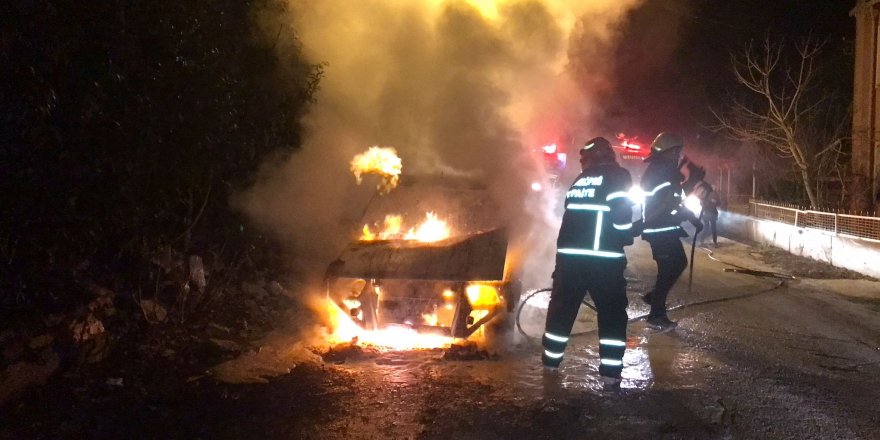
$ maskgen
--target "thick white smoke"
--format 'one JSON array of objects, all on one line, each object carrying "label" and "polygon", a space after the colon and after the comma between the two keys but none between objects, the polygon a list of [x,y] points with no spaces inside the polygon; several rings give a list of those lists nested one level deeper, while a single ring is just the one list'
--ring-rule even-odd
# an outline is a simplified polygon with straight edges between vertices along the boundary
[{"label": "thick white smoke", "polygon": [[[443,171],[448,175],[478,176],[490,186],[502,210],[498,213],[514,227],[514,239],[537,264],[530,272],[540,283],[548,284],[556,232],[552,217],[541,211],[545,208],[525,205],[532,169],[531,148],[566,135],[577,143],[595,135],[597,111],[591,101],[592,91],[582,86],[605,87],[610,81],[603,67],[623,17],[642,0],[288,0],[283,11],[261,15],[260,23],[280,51],[297,42],[283,30],[292,29],[311,63],[327,63],[315,105],[305,121],[308,129],[301,149],[281,163],[268,164],[259,182],[239,200],[243,207],[255,219],[291,244],[302,268],[321,270],[357,232],[357,223],[374,185],[356,186],[347,164],[355,154],[375,145],[396,147],[403,160],[403,175]],[[569,53],[578,53],[578,63],[595,65],[588,80],[571,78]]]}]

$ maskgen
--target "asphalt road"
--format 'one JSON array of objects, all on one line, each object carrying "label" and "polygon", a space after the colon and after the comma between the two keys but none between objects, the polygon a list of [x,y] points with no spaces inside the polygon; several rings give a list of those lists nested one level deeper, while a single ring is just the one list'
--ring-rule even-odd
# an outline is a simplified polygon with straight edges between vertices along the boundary
[{"label": "asphalt road", "polygon": [[[540,365],[540,345],[514,331],[499,336],[489,348],[489,360],[443,360],[444,350],[393,353],[355,350],[328,363],[301,356],[286,369],[264,367],[271,378],[266,384],[230,385],[203,379],[181,382],[177,389],[146,398],[117,396],[72,411],[70,402],[62,402],[58,410],[18,408],[14,426],[0,431],[14,438],[442,439],[671,439],[684,438],[865,439],[880,438],[880,414],[876,407],[880,389],[880,282],[860,280],[833,281],[785,280],[724,272],[726,265],[698,251],[693,289],[687,292],[687,272],[670,297],[670,306],[683,306],[670,314],[680,325],[673,333],[651,334],[640,321],[630,325],[622,389],[618,392],[602,392],[597,375],[597,342],[593,313],[583,308],[564,363],[557,373],[546,373]],[[639,242],[630,251],[630,316],[637,317],[647,311],[637,296],[651,284],[654,268],[646,244]],[[758,270],[783,271],[762,261],[761,250],[725,240],[713,255],[718,260]],[[809,265],[793,258],[788,262],[809,273]],[[284,352],[284,337],[272,343],[276,353]],[[524,329],[540,331],[540,324],[526,322]],[[539,308],[531,312],[531,321],[539,321]]]}]

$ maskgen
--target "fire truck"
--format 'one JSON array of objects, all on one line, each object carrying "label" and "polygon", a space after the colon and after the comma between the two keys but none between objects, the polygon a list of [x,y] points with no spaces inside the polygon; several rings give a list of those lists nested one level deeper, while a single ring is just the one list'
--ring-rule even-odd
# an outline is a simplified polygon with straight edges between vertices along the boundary
[{"label": "fire truck", "polygon": [[632,175],[634,182],[638,182],[647,165],[643,162],[650,155],[650,148],[639,142],[637,137],[627,137],[624,133],[620,133],[616,136],[617,142],[613,147],[618,156],[620,164],[629,171]]},{"label": "fire truck", "polygon": [[567,169],[567,153],[561,151],[556,143],[551,143],[534,150],[532,150],[540,154],[540,166],[539,170],[540,176],[532,185],[532,190],[539,191],[556,188],[560,185],[565,185],[562,181],[565,177]]}]

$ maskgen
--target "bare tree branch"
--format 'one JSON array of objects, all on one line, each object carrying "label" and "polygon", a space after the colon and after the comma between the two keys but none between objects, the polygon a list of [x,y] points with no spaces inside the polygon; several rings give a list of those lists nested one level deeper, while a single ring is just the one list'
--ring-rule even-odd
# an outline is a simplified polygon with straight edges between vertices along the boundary
[{"label": "bare tree branch", "polygon": [[748,142],[774,150],[781,157],[790,160],[799,175],[812,206],[819,205],[815,182],[823,176],[842,175],[840,163],[845,123],[828,123],[829,116],[823,113],[828,100],[823,93],[815,93],[819,59],[824,43],[807,38],[794,44],[794,51],[789,51],[783,41],[774,41],[767,37],[758,46],[750,42],[742,52],[731,55],[731,70],[735,80],[744,90],[748,99],[733,99],[725,112],[711,111],[718,122],[715,130],[725,132],[732,138],[741,142]]}]

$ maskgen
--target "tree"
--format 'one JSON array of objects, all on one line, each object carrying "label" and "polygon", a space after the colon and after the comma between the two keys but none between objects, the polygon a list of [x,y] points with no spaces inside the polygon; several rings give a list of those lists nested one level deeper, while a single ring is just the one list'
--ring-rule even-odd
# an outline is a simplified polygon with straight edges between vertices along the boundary
[{"label": "tree", "polygon": [[[252,261],[252,231],[229,202],[229,195],[250,185],[265,158],[297,148],[301,133],[300,118],[308,109],[322,74],[321,66],[308,63],[296,49],[281,54],[274,46],[281,30],[264,37],[253,18],[256,12],[286,5],[278,0],[180,2],[175,0],[140,2],[109,0],[88,9],[76,2],[18,0],[4,5],[0,31],[0,166],[0,322],[4,311],[56,291],[62,300],[71,296],[70,278],[84,278],[83,269],[121,279],[119,290],[136,293],[146,271],[157,272],[154,254],[171,249],[183,255],[210,255],[215,266],[240,267],[238,261]],[[45,280],[56,273],[61,281],[52,284]]]},{"label": "tree", "polygon": [[793,50],[782,41],[774,41],[767,37],[758,48],[751,42],[742,53],[731,55],[731,66],[736,82],[742,91],[723,112],[712,110],[718,122],[714,128],[727,134],[734,139],[771,150],[791,162],[812,207],[821,204],[816,182],[826,176],[841,175],[840,160],[846,139],[845,133],[849,123],[848,106],[843,106],[832,89],[823,85],[820,75],[820,56],[824,44],[808,38],[793,44]]}]

